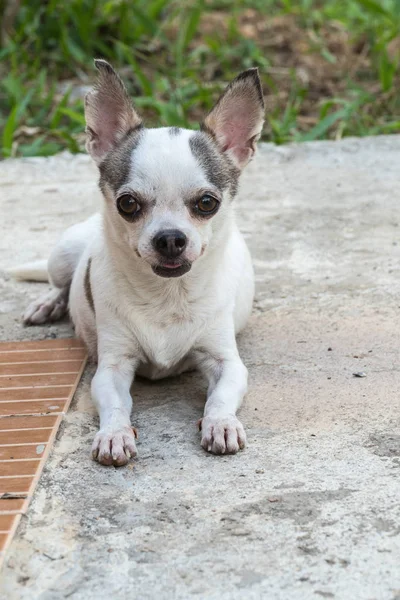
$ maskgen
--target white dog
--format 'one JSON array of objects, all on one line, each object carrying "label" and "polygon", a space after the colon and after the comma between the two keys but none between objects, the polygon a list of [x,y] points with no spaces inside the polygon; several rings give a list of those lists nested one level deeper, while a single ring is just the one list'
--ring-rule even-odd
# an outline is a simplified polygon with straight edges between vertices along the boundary
[{"label": "white dog", "polygon": [[95,88],[86,96],[87,149],[100,169],[100,187],[105,199],[104,211],[67,231],[51,255],[47,265],[48,275],[55,288],[50,294],[29,306],[24,316],[25,324],[37,324],[58,319],[69,309],[77,333],[85,342],[91,355],[99,363],[92,384],[92,395],[100,416],[100,428],[92,447],[93,458],[105,465],[124,465],[136,452],[135,435],[130,418],[132,403],[130,390],[135,373],[157,379],[198,367],[208,381],[208,393],[201,425],[201,447],[216,454],[233,453],[244,447],[246,439],[243,427],[235,415],[247,388],[247,371],[238,354],[235,336],[244,326],[251,312],[254,291],[253,272],[249,252],[235,222],[233,199],[236,194],[240,172],[253,155],[263,126],[264,104],[257,69],[250,69],[240,74],[227,88],[198,131],[175,128],[146,129],[132,106],[122,81],[107,61],[95,60],[99,75]]}]

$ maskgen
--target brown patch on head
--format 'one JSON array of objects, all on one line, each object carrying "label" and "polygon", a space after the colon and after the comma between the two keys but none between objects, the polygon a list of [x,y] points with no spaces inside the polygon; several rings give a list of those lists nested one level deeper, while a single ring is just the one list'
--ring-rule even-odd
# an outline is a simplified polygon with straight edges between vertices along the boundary
[{"label": "brown patch on head", "polygon": [[228,153],[238,168],[242,169],[252,157],[255,151],[256,143],[260,136],[264,119],[264,103],[261,85],[257,69],[249,69],[241,74],[232,81],[202,124],[202,130],[212,136],[223,153]]},{"label": "brown patch on head", "polygon": [[228,189],[232,197],[237,193],[238,183],[240,171],[233,163],[229,157],[221,152],[212,135],[204,131],[194,133],[190,138],[189,143],[190,149],[205,173],[209,182],[222,192]]},{"label": "brown patch on head", "polygon": [[91,263],[91,258],[89,258],[87,265],[85,274],[84,279],[84,285],[85,295],[89,305],[93,312],[95,314],[95,310],[93,297],[92,293],[90,277]]},{"label": "brown patch on head", "polygon": [[180,135],[181,131],[182,131],[180,127],[173,126],[175,127],[169,127],[169,133],[171,137],[175,136]]},{"label": "brown patch on head", "polygon": [[88,93],[85,99],[85,112],[88,138],[87,143],[87,149],[97,164],[101,162],[109,151],[119,143],[130,131],[135,129],[141,124],[141,120],[132,105],[123,82],[110,64],[103,60],[95,60],[95,65],[99,72],[98,79],[93,90]]},{"label": "brown patch on head", "polygon": [[132,164],[132,154],[139,144],[142,136],[144,127],[140,124],[136,128],[129,131],[115,149],[111,150],[106,156],[104,160],[99,164],[100,176],[100,188],[105,194],[105,184],[107,183],[115,193],[126,183],[128,182]]}]

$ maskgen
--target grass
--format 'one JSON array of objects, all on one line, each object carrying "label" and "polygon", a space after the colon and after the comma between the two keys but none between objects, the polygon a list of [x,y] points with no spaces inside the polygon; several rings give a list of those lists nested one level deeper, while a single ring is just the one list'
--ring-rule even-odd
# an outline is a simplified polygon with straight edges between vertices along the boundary
[{"label": "grass", "polygon": [[253,66],[259,67],[267,103],[266,123],[263,139],[278,143],[398,132],[400,128],[399,64],[400,58],[400,0],[320,0],[175,0],[46,0],[0,0],[1,34],[0,57],[0,153],[2,157],[50,155],[64,149],[74,152],[82,150],[84,143],[83,95],[94,79],[93,57],[104,57],[120,69],[138,108],[143,113],[148,124],[194,126],[211,106],[226,83],[241,70]]}]

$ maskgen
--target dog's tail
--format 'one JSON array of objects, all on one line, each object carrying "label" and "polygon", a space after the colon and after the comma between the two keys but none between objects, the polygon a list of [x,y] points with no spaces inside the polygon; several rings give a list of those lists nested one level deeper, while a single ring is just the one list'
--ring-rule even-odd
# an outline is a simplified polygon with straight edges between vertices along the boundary
[{"label": "dog's tail", "polygon": [[15,279],[22,281],[49,282],[48,265],[47,260],[39,260],[20,265],[12,268],[6,269],[8,274]]}]

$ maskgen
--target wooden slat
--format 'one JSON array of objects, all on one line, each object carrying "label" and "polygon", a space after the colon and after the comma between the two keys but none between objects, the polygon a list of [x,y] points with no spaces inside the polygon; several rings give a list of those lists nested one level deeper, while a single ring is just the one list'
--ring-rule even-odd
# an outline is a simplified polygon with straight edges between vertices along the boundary
[{"label": "wooden slat", "polygon": [[40,340],[32,341],[4,342],[0,342],[0,352],[20,351],[22,345],[24,349],[31,351],[32,350],[37,350],[41,351],[47,349],[53,350],[56,349],[60,349],[64,350],[73,348],[74,349],[78,348],[80,349],[84,348],[84,344],[79,340],[75,338],[61,338],[63,339]]},{"label": "wooden slat", "polygon": [[30,490],[33,481],[33,477],[6,477],[4,478],[0,478],[0,495],[13,493],[16,494],[28,494]]},{"label": "wooden slat", "polygon": [[23,350],[14,352],[0,352],[0,363],[21,362],[44,361],[48,360],[50,361],[59,360],[84,359],[86,355],[86,350],[82,348],[75,349],[68,349],[64,350],[60,349],[53,350],[44,350],[40,351],[36,350],[28,351]]},{"label": "wooden slat", "polygon": [[0,477],[17,476],[35,475],[38,467],[39,466],[37,460],[23,461],[15,461],[12,460],[8,461],[0,462]]},{"label": "wooden slat", "polygon": [[[66,399],[69,397],[71,390],[71,386],[61,385],[63,386],[54,386],[38,388],[13,389],[9,390],[0,389],[0,402],[7,402],[17,400],[40,400],[50,398],[61,399]],[[1,406],[0,407],[0,416],[2,415]]]},{"label": "wooden slat", "polygon": [[61,400],[52,399],[48,400],[38,401],[0,402],[0,414],[4,416],[11,415],[20,415],[43,414],[50,414],[48,413],[58,414],[63,412],[66,405],[67,399]]},{"label": "wooden slat", "polygon": [[46,448],[46,444],[40,444],[36,445],[30,445],[26,446],[22,445],[10,446],[0,446],[0,461],[18,459],[34,459],[41,458]]},{"label": "wooden slat", "polygon": [[12,512],[23,512],[27,502],[25,498],[0,498],[0,514],[6,514]]},{"label": "wooden slat", "polygon": [[6,445],[26,444],[37,443],[35,444],[43,443],[47,443],[50,437],[52,432],[52,428],[48,429],[37,429],[29,430],[29,429],[14,431],[0,431],[0,447]]},{"label": "wooden slat", "polygon": [[58,416],[48,415],[46,416],[29,416],[7,417],[0,417],[0,431],[9,430],[29,429],[44,428],[52,428],[55,424]]},{"label": "wooden slat", "polygon": [[17,516],[15,515],[1,515],[0,513],[0,532],[7,532],[12,530],[16,520]]},{"label": "wooden slat", "polygon": [[8,375],[29,374],[67,373],[65,372],[73,373],[77,373],[81,370],[82,360],[59,361],[49,361],[25,363],[6,363],[0,364],[0,376]]},{"label": "wooden slat", "polygon": [[76,373],[61,373],[57,374],[38,374],[16,375],[0,376],[0,389],[23,388],[46,388],[51,386],[68,385],[72,385],[76,378]]}]

